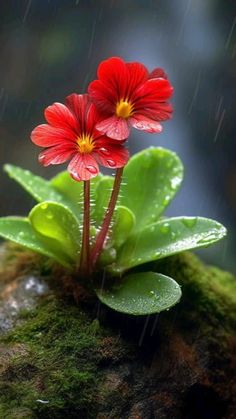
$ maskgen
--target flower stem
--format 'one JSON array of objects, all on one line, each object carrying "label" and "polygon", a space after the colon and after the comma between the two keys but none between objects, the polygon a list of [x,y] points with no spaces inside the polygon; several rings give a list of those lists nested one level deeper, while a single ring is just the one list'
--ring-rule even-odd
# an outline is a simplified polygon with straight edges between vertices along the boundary
[{"label": "flower stem", "polygon": [[89,181],[84,181],[84,205],[83,226],[83,231],[82,244],[79,273],[83,276],[89,275],[90,271],[90,181],[88,180]]},{"label": "flower stem", "polygon": [[94,267],[103,248],[103,246],[107,237],[108,232],[114,211],[118,196],[120,188],[122,177],[123,171],[123,167],[117,169],[115,178],[113,188],[108,206],[103,221],[100,231],[97,236],[96,241],[92,250],[91,255],[91,263],[92,267]]}]

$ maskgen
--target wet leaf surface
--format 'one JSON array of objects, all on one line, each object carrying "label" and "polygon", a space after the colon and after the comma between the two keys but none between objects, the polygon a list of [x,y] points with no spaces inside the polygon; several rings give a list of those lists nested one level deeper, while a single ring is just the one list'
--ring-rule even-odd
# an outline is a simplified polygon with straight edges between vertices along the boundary
[{"label": "wet leaf surface", "polygon": [[120,198],[119,204],[128,207],[134,214],[136,218],[136,231],[143,229],[143,227],[157,221],[178,190],[183,178],[183,167],[181,162],[177,155],[172,151],[161,148],[150,147],[132,157],[125,168],[123,179],[124,183],[121,187]]},{"label": "wet leaf surface", "polygon": [[71,259],[75,261],[80,249],[80,229],[77,221],[72,212],[66,207],[61,204],[53,202],[44,202],[35,206],[29,214],[29,219],[36,234],[41,239],[49,240],[52,239],[51,244],[52,252],[57,253],[59,251],[64,253]]},{"label": "wet leaf surface", "polygon": [[109,289],[96,290],[98,298],[105,304],[114,310],[128,314],[135,315],[146,315],[160,312],[168,309],[177,303],[181,297],[181,290],[179,285],[171,278],[164,275],[152,272],[146,272],[142,273],[136,273],[128,275],[123,278],[116,285]]},{"label": "wet leaf surface", "polygon": [[227,232],[224,226],[213,220],[200,217],[177,217],[163,220],[146,227],[140,232],[132,234],[118,251],[117,256],[117,261],[116,266],[110,268],[112,272],[122,272],[129,268],[172,255],[183,251],[207,246],[212,244],[223,238]]}]

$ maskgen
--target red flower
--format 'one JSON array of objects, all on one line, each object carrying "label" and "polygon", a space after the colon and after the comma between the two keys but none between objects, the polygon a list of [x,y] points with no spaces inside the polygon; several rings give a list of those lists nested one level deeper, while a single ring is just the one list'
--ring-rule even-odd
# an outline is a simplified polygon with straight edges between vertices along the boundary
[{"label": "red flower", "polygon": [[167,77],[163,70],[158,68],[149,73],[147,69],[143,64],[135,62],[129,63],[125,63],[121,58],[113,57],[101,63],[98,68],[98,79],[90,83],[88,91],[92,99],[104,115],[104,119],[97,124],[96,128],[103,133],[116,140],[123,140],[128,138],[130,130],[130,126],[142,130],[152,133],[158,133],[162,131],[162,127],[159,121],[170,119],[172,112],[172,108],[170,104],[166,102],[171,96],[173,92],[173,88],[167,79]]},{"label": "red flower", "polygon": [[127,163],[129,156],[128,150],[124,147],[123,143],[119,144],[115,141],[102,134],[95,127],[101,118],[94,104],[89,100],[88,95],[82,95],[72,94],[66,98],[66,104],[56,103],[45,109],[45,117],[48,123],[37,126],[31,133],[31,138],[32,142],[39,146],[48,148],[39,154],[39,161],[45,166],[52,164],[61,164],[71,159],[68,168],[70,175],[77,181],[84,181],[96,176],[99,171],[98,164],[112,169],[122,167]]}]

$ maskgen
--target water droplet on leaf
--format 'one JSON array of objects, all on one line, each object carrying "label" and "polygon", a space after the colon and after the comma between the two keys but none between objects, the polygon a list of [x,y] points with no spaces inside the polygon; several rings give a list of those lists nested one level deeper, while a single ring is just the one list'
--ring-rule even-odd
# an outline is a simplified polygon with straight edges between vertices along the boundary
[{"label": "water droplet on leaf", "polygon": [[170,231],[170,227],[169,223],[165,223],[161,226],[160,231],[161,233],[165,234],[169,232]]},{"label": "water droplet on leaf", "polygon": [[195,226],[197,221],[197,218],[195,217],[189,217],[184,219],[183,218],[182,222],[187,228],[191,228]]},{"label": "water droplet on leaf", "polygon": [[46,214],[46,218],[51,219],[53,219],[54,216],[53,215],[51,212],[49,212]]}]

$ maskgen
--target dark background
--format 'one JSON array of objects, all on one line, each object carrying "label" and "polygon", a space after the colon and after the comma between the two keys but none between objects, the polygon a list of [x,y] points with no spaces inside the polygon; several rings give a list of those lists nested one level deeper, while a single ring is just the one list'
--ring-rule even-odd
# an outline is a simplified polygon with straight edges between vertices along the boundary
[{"label": "dark background", "polygon": [[[110,56],[118,55],[129,61],[135,60],[143,62],[150,70],[158,65],[164,68],[175,88],[174,103],[175,112],[172,121],[166,122],[162,135],[152,135],[133,132],[129,145],[133,153],[150,145],[159,145],[172,149],[179,154],[185,165],[185,180],[181,191],[168,209],[169,215],[201,215],[220,220],[229,230],[228,238],[215,246],[200,252],[205,259],[225,268],[236,270],[234,253],[236,238],[236,179],[235,110],[233,106],[236,83],[236,49],[235,36],[236,30],[235,1],[213,0],[103,0],[41,0],[9,1],[0,0],[1,25],[0,30],[1,86],[0,91],[0,154],[1,164],[8,162],[27,168],[48,178],[63,167],[41,168],[37,161],[39,149],[30,142],[30,133],[33,127],[43,122],[43,109],[55,101],[63,101],[64,97],[72,92],[85,92],[88,82],[94,78],[98,62]],[[0,176],[0,215],[26,214],[33,202],[24,192],[1,171]]]}]

